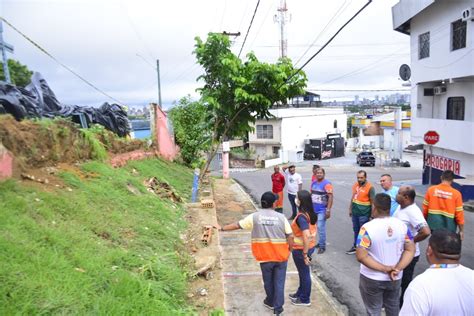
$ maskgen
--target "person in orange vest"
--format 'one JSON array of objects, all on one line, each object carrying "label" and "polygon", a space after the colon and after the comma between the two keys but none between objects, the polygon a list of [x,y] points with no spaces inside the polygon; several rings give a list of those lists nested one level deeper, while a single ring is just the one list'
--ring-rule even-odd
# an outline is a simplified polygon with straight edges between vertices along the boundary
[{"label": "person in orange vest", "polygon": [[283,312],[284,296],[284,291],[288,258],[293,245],[293,238],[291,226],[285,216],[272,208],[278,196],[269,191],[261,195],[261,209],[249,215],[238,222],[221,226],[217,225],[218,231],[227,231],[241,229],[251,230],[251,244],[252,252],[255,258],[260,264],[266,296],[263,302],[264,306],[272,310],[274,314],[279,315]]},{"label": "person in orange vest", "polygon": [[315,249],[316,243],[316,224],[318,215],[314,212],[311,194],[305,190],[299,190],[295,201],[298,207],[298,212],[291,225],[294,237],[293,251],[292,252],[293,259],[298,271],[300,283],[296,292],[292,294],[289,294],[292,304],[300,306],[310,306],[311,284],[311,276],[310,265],[311,257]]},{"label": "person in orange vest", "polygon": [[450,170],[444,170],[441,175],[441,184],[432,186],[427,191],[423,203],[423,214],[427,221],[428,225],[432,231],[439,229],[447,229],[457,234],[457,229],[459,229],[459,234],[462,241],[464,238],[464,216],[462,196],[460,192],[452,187],[452,185],[454,178],[454,173]]},{"label": "person in orange vest", "polygon": [[353,245],[345,254],[351,255],[356,253],[356,244],[359,232],[362,226],[369,221],[372,216],[371,212],[372,210],[372,203],[374,199],[375,195],[375,190],[371,183],[367,181],[367,174],[365,170],[361,170],[357,172],[357,182],[353,185],[352,189],[352,193],[351,202],[349,208],[349,215],[352,219],[354,236],[354,240]]}]

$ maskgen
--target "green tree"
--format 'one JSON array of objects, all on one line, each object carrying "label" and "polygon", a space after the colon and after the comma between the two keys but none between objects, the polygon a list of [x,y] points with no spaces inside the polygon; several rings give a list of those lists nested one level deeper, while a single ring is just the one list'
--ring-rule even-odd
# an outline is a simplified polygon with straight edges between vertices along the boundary
[{"label": "green tree", "polygon": [[203,104],[197,101],[191,101],[191,98],[188,94],[188,96],[181,98],[178,103],[168,112],[173,125],[175,135],[175,139],[180,148],[180,153],[181,157],[186,164],[193,167],[197,167],[201,161],[202,153],[208,150],[210,142],[210,134],[208,130],[208,125],[205,120],[206,118],[206,110]]},{"label": "green tree", "polygon": [[[30,83],[30,79],[33,72],[29,70],[27,66],[22,64],[18,61],[12,59],[8,59],[8,66],[11,79],[12,83],[17,86],[24,87]],[[4,81],[5,77],[3,69],[3,66],[0,66],[0,79]]]},{"label": "green tree", "polygon": [[211,133],[211,147],[203,173],[207,170],[217,151],[218,146],[222,141],[236,137],[244,137],[252,128],[252,124],[258,119],[271,118],[269,110],[271,106],[278,103],[285,104],[289,98],[302,94],[306,85],[306,77],[303,71],[296,73],[290,59],[282,58],[274,64],[260,62],[252,52],[247,55],[247,59],[244,63],[231,51],[229,38],[225,35],[210,33],[205,43],[197,36],[194,54],[205,72],[197,79],[204,82],[204,86],[198,90],[201,94],[203,104],[206,109],[206,121],[209,125],[208,129]]}]

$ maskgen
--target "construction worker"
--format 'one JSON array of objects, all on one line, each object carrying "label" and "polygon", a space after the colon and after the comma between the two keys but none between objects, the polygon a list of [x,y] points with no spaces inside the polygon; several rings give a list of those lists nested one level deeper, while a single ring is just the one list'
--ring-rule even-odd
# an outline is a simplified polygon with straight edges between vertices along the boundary
[{"label": "construction worker", "polygon": [[240,221],[217,228],[221,231],[227,231],[241,229],[251,230],[251,244],[252,252],[255,258],[260,264],[266,297],[263,302],[264,306],[272,310],[274,314],[279,315],[283,312],[284,296],[284,291],[288,258],[293,245],[293,239],[291,226],[285,216],[272,208],[278,196],[269,191],[261,195],[261,209],[249,215]]}]

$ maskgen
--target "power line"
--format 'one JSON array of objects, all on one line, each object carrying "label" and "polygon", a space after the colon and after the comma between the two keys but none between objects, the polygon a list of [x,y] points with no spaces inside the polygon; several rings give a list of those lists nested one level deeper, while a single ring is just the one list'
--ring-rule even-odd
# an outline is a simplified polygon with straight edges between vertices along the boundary
[{"label": "power line", "polygon": [[304,89],[307,91],[314,91],[333,92],[360,92],[358,91],[365,92],[374,92],[393,91],[412,91],[409,89],[396,89],[390,88],[392,89]]},{"label": "power line", "polygon": [[109,98],[119,103],[120,104],[126,104],[122,102],[111,96],[94,85],[86,79],[77,73],[69,67],[57,59],[47,51],[34,41],[25,34],[19,30],[3,17],[0,17],[0,19],[8,25],[15,31],[18,33],[28,41],[53,60],[61,66],[67,70],[85,83],[100,93]]},{"label": "power line", "polygon": [[351,17],[346,23],[342,25],[336,33],[312,56],[296,71],[291,75],[289,76],[285,82],[286,83],[298,73],[315,57],[328,45],[332,42],[332,41],[347,25],[365,9],[372,1],[373,0],[368,0],[368,2]]},{"label": "power line", "polygon": [[250,23],[245,37],[240,50],[238,56],[240,59],[240,56],[246,41],[252,25],[257,11],[260,3],[260,0],[258,0],[257,4],[254,11],[252,18]]},{"label": "power line", "polygon": [[[343,11],[347,8],[346,3],[348,4],[351,2],[347,3],[347,0],[344,1],[344,2],[339,8],[333,16],[324,27],[323,29],[317,36],[313,41],[308,47],[305,51],[296,62],[295,65],[297,65],[303,58],[314,45],[318,39],[319,39],[327,28],[331,25],[334,20],[338,18]],[[345,7],[344,9],[342,8]]]}]

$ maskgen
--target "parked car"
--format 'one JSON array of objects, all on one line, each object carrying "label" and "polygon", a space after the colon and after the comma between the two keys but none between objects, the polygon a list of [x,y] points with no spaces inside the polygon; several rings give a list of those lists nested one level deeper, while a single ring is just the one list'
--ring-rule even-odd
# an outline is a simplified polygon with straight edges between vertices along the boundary
[{"label": "parked car", "polygon": [[375,166],[375,157],[372,152],[364,151],[362,152],[360,152],[357,156],[357,161],[356,161],[359,166],[365,165],[370,166]]}]

